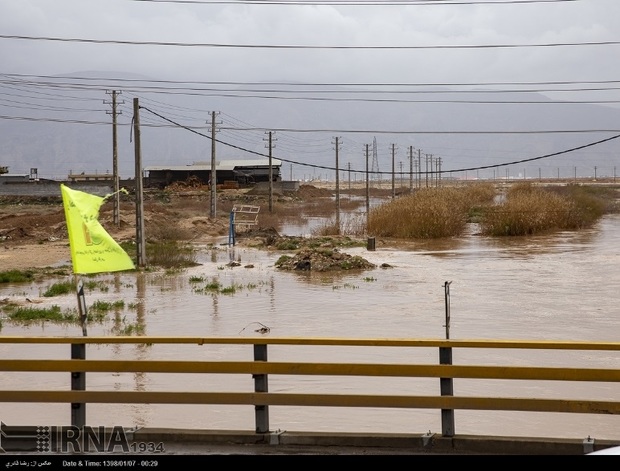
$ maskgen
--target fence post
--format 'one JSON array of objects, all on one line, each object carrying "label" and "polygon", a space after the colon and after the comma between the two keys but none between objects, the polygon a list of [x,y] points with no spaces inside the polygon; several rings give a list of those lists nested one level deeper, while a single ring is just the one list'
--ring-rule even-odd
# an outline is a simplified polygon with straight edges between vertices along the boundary
[{"label": "fence post", "polygon": [[[71,425],[82,429],[85,425],[86,419],[86,405],[83,403],[71,403]],[[71,390],[86,390],[86,377],[85,372],[71,372]],[[86,344],[71,344],[71,360],[80,359],[85,359],[86,348]]]},{"label": "fence post", "polygon": [[[255,415],[256,433],[269,433],[269,410],[267,405],[255,405]],[[253,375],[255,388],[255,392],[268,392],[268,375],[264,374]],[[267,361],[267,344],[254,344],[254,361]]]},{"label": "fence post", "polygon": [[[455,432],[454,410],[450,409],[441,409],[442,435],[446,437],[453,437]],[[445,292],[445,318],[446,322],[445,326],[446,330],[446,339],[450,338],[449,329],[450,331],[450,294],[449,289],[451,282],[445,282],[444,286]],[[453,378],[440,378],[440,392],[442,396],[453,396]],[[446,347],[440,347],[439,352],[439,356],[440,364],[444,365],[452,365],[452,348]]]}]

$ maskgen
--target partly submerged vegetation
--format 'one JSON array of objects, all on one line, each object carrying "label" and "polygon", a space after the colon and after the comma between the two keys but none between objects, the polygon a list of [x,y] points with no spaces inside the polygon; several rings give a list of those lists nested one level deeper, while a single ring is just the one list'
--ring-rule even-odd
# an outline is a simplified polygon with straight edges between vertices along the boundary
[{"label": "partly submerged vegetation", "polygon": [[[0,300],[0,311],[4,321],[20,324],[28,324],[36,322],[50,322],[64,324],[80,324],[80,318],[77,308],[62,308],[56,304],[37,306],[40,301],[28,299],[18,300],[8,297]],[[125,300],[110,301],[97,300],[87,307],[87,322],[104,322],[110,312],[118,312],[125,309]],[[67,281],[63,281],[50,284],[40,295],[47,298],[75,294],[76,288],[74,283]],[[104,281],[89,280],[85,285],[86,290],[92,290],[98,289],[105,292]],[[25,277],[15,276],[11,279],[24,279]],[[129,305],[127,309],[135,309],[135,305]],[[0,322],[0,329],[3,323]],[[127,329],[121,327],[123,331]],[[19,272],[15,271],[14,275]]]},{"label": "partly submerged vegetation", "polygon": [[618,209],[615,190],[607,188],[596,189],[575,185],[553,188],[535,186],[529,183],[517,183],[508,188],[505,194],[499,194],[491,183],[455,187],[422,188],[410,195],[391,201],[371,210],[368,219],[368,233],[378,236],[408,239],[425,239],[461,236],[469,222],[479,222],[481,234],[491,236],[519,236],[546,233],[558,230],[573,230],[593,226],[604,214]]},{"label": "partly submerged vegetation", "polygon": [[480,220],[481,232],[486,235],[495,236],[517,236],[537,234],[560,230],[575,230],[588,227],[598,221],[605,211],[605,204],[602,198],[591,193],[587,193],[576,187],[568,191],[560,192],[525,184],[516,184],[509,189],[503,202],[485,209]]},{"label": "partly submerged vegetation", "polygon": [[[21,306],[14,304],[7,304],[2,307],[2,310],[8,320],[16,323],[25,324],[44,321],[59,323],[79,324],[80,321],[77,309],[62,309],[56,305],[43,307],[29,306]],[[87,322],[102,322],[106,316],[106,312],[99,311],[95,310],[87,312]]]},{"label": "partly submerged vegetation", "polygon": [[146,243],[146,255],[149,265],[170,269],[191,267],[197,265],[196,256],[196,250],[191,244],[178,241],[161,241],[163,242]]},{"label": "partly submerged vegetation", "polygon": [[467,198],[471,193],[466,188],[448,187],[430,187],[420,189],[409,195],[401,197],[372,209],[369,214],[368,221],[368,233],[377,236],[407,239],[426,239],[457,236],[462,234],[465,230],[469,209],[480,203],[478,194],[471,199]]}]

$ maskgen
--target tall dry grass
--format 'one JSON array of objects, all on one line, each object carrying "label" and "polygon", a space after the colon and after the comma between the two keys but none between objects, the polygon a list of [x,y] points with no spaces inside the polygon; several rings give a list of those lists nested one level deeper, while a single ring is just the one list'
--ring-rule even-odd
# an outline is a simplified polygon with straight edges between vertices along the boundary
[{"label": "tall dry grass", "polygon": [[411,239],[424,239],[459,236],[463,234],[468,222],[479,222],[481,234],[492,236],[513,236],[539,234],[559,230],[573,230],[591,226],[604,214],[618,208],[617,197],[607,189],[594,189],[576,185],[557,188],[538,187],[528,182],[513,184],[507,191],[504,199],[496,204],[497,190],[492,183],[471,184],[457,187],[425,188],[417,190],[414,194],[396,199],[371,210],[368,219],[368,233],[378,236]]},{"label": "tall dry grass", "polygon": [[333,198],[322,198],[310,199],[299,204],[287,202],[275,202],[271,213],[263,203],[258,218],[258,229],[274,228],[279,232],[283,223],[293,223],[307,217],[323,217],[325,222],[313,230],[311,235],[318,236],[348,235],[353,236],[376,236],[409,239],[425,239],[460,236],[465,232],[468,223],[479,222],[481,233],[492,236],[503,236],[537,234],[557,230],[569,230],[591,226],[605,213],[618,206],[615,190],[574,185],[559,187],[540,187],[528,182],[516,183],[509,187],[502,200],[497,187],[491,182],[469,183],[457,186],[431,187],[417,189],[411,194],[400,196],[372,209],[367,217],[365,211],[355,212],[361,205],[359,199],[355,200],[345,197],[340,198],[341,215],[338,228],[335,216],[337,208]]},{"label": "tall dry grass", "polygon": [[[473,198],[476,194],[459,188],[449,187],[431,187],[419,189],[414,193],[391,201],[372,209],[368,216],[368,233],[377,236],[409,239],[413,238],[424,239],[457,236],[464,232],[468,219],[468,211],[475,204],[466,198]],[[475,203],[480,204],[477,198]]]},{"label": "tall dry grass", "polygon": [[578,189],[562,192],[534,186],[529,183],[520,183],[514,185],[509,189],[503,202],[493,207],[487,208],[480,220],[481,234],[492,236],[519,236],[546,233],[558,230],[572,230],[591,226],[605,213],[605,204],[603,200]]}]

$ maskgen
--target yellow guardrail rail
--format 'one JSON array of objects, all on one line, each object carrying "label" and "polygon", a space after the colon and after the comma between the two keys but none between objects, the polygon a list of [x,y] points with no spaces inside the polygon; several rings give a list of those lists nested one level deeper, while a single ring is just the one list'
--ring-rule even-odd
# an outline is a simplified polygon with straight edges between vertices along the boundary
[{"label": "yellow guardrail rail", "polygon": [[[491,352],[497,349],[583,351],[620,351],[620,342],[576,342],[566,341],[387,339],[228,337],[46,337],[0,336],[0,344],[17,344],[26,352],[28,347],[45,344],[65,344],[71,346],[71,359],[28,358],[24,359],[0,359],[0,372],[71,372],[71,390],[0,390],[0,402],[31,403],[71,403],[72,425],[84,426],[87,403],[229,404],[255,406],[256,433],[269,432],[268,406],[317,406],[441,409],[443,436],[454,436],[454,410],[460,409],[604,414],[620,414],[620,401],[582,399],[478,396],[455,396],[452,381],[457,378],[476,379],[620,383],[620,368],[561,367],[517,365],[452,364],[452,352],[456,349],[482,349],[486,358],[494,358]],[[254,392],[234,391],[221,392],[86,390],[86,373],[121,373],[125,372],[247,375],[254,383]],[[310,376],[438,378],[440,386],[438,395],[403,395],[340,393],[269,392],[268,378],[275,375]],[[431,348],[439,350],[439,364],[424,364],[377,362],[331,362],[267,361],[267,346],[316,347],[365,347],[367,352],[377,347],[412,348]],[[86,347],[115,344],[176,345],[247,345],[253,348],[254,361],[148,359],[96,360],[86,359]]]}]

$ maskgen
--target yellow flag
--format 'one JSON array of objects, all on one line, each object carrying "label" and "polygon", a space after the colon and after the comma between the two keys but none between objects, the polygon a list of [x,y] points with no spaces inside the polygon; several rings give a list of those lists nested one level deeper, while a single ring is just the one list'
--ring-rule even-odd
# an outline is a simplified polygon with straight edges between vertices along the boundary
[{"label": "yellow flag", "polygon": [[129,256],[105,230],[98,221],[100,207],[109,196],[103,197],[71,189],[61,184],[61,191],[69,238],[74,274],[88,274],[136,269],[133,262]]}]

